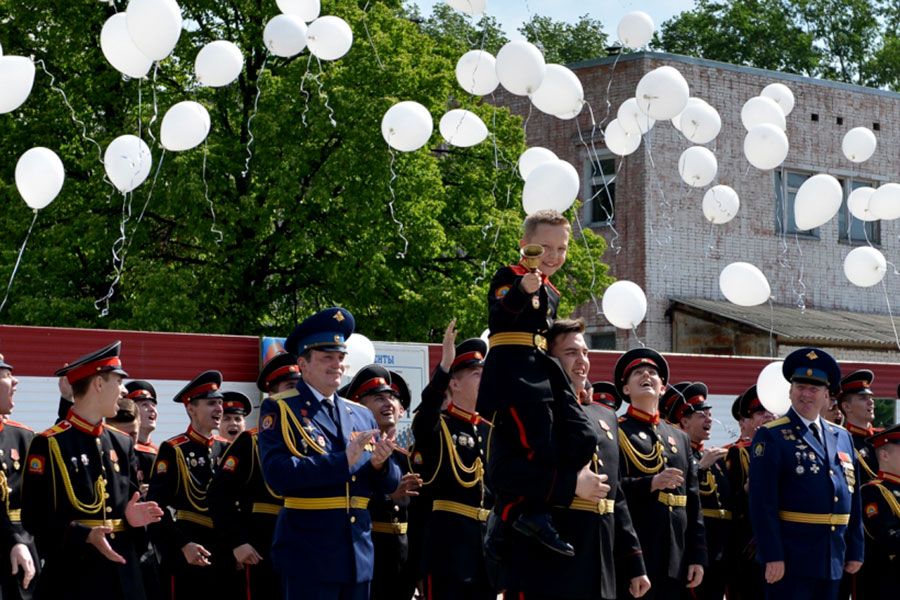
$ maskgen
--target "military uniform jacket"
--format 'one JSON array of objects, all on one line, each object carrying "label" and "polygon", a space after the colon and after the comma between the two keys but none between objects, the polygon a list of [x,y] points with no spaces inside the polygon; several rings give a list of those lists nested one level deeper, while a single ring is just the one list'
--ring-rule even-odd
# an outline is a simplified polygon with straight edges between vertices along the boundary
[{"label": "military uniform jacket", "polygon": [[217,533],[221,536],[224,548],[232,550],[244,544],[251,544],[265,561],[269,561],[271,544],[277,517],[283,505],[283,498],[275,494],[267,485],[263,477],[258,448],[257,431],[253,429],[241,433],[224,453],[210,484],[208,493],[209,509]]},{"label": "military uniform jacket", "polygon": [[858,477],[861,485],[876,478],[879,471],[879,466],[876,452],[872,446],[867,439],[882,429],[878,428],[863,428],[857,427],[851,423],[847,423],[847,429],[851,434],[859,468]]},{"label": "military uniform jacket", "polygon": [[[35,432],[29,428],[12,420],[0,421],[0,508],[2,508],[2,525],[3,543],[0,550],[4,553],[0,565],[9,565],[9,552],[13,545],[20,543],[28,545],[32,543],[32,537],[25,530],[21,522],[21,485],[27,451]],[[11,572],[5,569],[4,573]]]},{"label": "military uniform jacket", "polygon": [[[704,524],[700,505],[697,466],[691,455],[689,439],[685,433],[664,421],[654,424],[642,418],[632,408],[619,420],[620,475],[631,516],[640,541],[647,573],[652,581],[665,576],[685,581],[688,564],[707,565],[707,552]],[[653,475],[668,467],[681,469],[685,481],[675,489],[650,491]]]},{"label": "military uniform jacket", "polygon": [[[493,504],[493,498],[484,480],[484,467],[491,427],[476,413],[471,413],[450,404],[445,412],[440,409],[451,376],[440,365],[435,371],[431,380],[422,393],[422,400],[412,424],[415,442],[411,454],[412,467],[424,480],[424,493],[433,502],[453,502],[483,513],[484,518]],[[426,518],[424,536],[424,569],[426,573],[450,576],[463,581],[472,579],[484,569],[482,542],[484,534],[484,521],[444,510],[432,510]]]},{"label": "military uniform jacket", "polygon": [[[102,424],[93,426],[71,411],[67,418],[33,438],[26,461],[22,493],[22,522],[26,530],[33,534],[45,566],[35,592],[35,598],[72,599],[141,599],[145,597],[139,567],[136,538],[141,531],[131,529],[125,518],[125,507],[138,486],[136,479],[137,461],[130,437]],[[102,556],[86,539],[92,528],[106,523],[115,531],[106,537],[114,550],[126,559],[126,564],[115,563]]]},{"label": "military uniform jacket", "polygon": [[867,544],[866,557],[866,582],[865,597],[886,599],[895,596],[900,588],[900,477],[885,473],[879,473],[880,477],[861,487],[862,507]]},{"label": "military uniform jacket", "polygon": [[[346,450],[352,435],[378,428],[370,409],[334,395],[339,424],[333,422],[323,403],[319,401],[305,382],[300,381],[294,396],[264,400],[260,410],[260,429],[258,440],[264,477],[274,493],[285,496],[285,507],[279,514],[272,549],[272,560],[278,572],[317,583],[346,583],[371,581],[373,571],[373,550],[368,503],[374,495],[394,492],[399,485],[400,469],[392,456],[379,470],[370,465],[371,453],[366,450],[355,464],[348,465]],[[337,499],[349,499],[350,507],[314,509],[289,507],[329,504]]]},{"label": "military uniform jacket", "polygon": [[[733,523],[733,496],[727,474],[725,457],[713,463],[708,469],[698,469],[698,479],[701,507],[703,514],[707,545],[708,559],[710,563],[724,560],[730,548],[730,539]],[[696,447],[692,447],[692,454],[695,461],[699,464],[702,457],[702,450]]]},{"label": "military uniform jacket", "polygon": [[[752,444],[750,468],[750,514],[756,537],[759,561],[763,564],[776,561],[786,561],[786,575],[802,573],[804,577],[834,580],[841,578],[845,561],[863,561],[863,534],[860,511],[858,471],[852,440],[848,432],[841,427],[824,421],[821,434],[825,447],[819,444],[792,407],[786,416],[766,424],[757,431]],[[811,520],[825,520],[819,523],[803,522]]]},{"label": "military uniform jacket", "polygon": [[750,452],[751,441],[742,439],[732,444],[728,449],[725,459],[726,472],[732,497],[732,526],[729,543],[733,556],[745,559],[755,559],[755,545],[749,512],[749,492],[745,487],[749,480]]},{"label": "military uniform jacket", "polygon": [[208,505],[208,487],[227,442],[218,436],[206,438],[189,426],[187,431],[162,443],[151,476],[147,498],[158,503],[165,511],[162,520],[150,527],[151,538],[162,554],[164,563],[171,571],[190,567],[183,557],[182,548],[192,542],[201,545],[214,554],[210,559],[215,565],[220,558]]},{"label": "military uniform jacket", "polygon": [[149,484],[150,479],[152,472],[152,468],[158,454],[158,447],[151,443],[145,444],[139,442],[135,444],[135,452],[137,456],[139,466],[138,477],[139,484]]}]

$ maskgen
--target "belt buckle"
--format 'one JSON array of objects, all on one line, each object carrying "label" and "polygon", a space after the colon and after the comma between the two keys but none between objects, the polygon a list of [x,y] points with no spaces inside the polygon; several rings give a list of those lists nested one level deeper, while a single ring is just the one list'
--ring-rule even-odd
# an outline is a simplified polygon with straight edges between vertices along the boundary
[{"label": "belt buckle", "polygon": [[490,510],[482,508],[478,508],[476,515],[479,521],[486,522],[490,514]]}]

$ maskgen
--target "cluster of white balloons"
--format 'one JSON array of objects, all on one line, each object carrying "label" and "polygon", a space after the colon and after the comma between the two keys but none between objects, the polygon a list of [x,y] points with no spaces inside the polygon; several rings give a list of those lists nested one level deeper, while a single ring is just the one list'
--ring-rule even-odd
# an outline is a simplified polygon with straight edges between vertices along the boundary
[{"label": "cluster of white balloons", "polygon": [[320,0],[275,0],[282,13],[269,20],[264,28],[263,39],[266,48],[274,55],[287,58],[298,55],[308,47],[311,54],[320,60],[333,61],[341,58],[351,49],[353,41],[353,33],[348,23],[339,17],[329,15],[320,16]]},{"label": "cluster of white balloons", "polygon": [[721,270],[719,278],[720,289],[725,297],[731,302],[737,305],[746,307],[759,305],[768,301],[771,295],[771,289],[767,278],[755,265],[745,262],[733,262]]},{"label": "cluster of white balloons", "polygon": [[[388,145],[397,150],[404,152],[411,152],[422,148],[429,140],[433,131],[432,114],[421,104],[414,101],[401,101],[390,107],[383,116],[381,126],[382,135]],[[439,131],[448,144],[459,147],[471,147],[483,142],[489,135],[487,127],[478,115],[466,109],[452,109],[443,115],[439,123]]]},{"label": "cluster of white balloons", "polygon": [[621,329],[631,330],[641,323],[646,316],[647,306],[647,298],[640,286],[631,281],[621,280],[613,283],[605,290],[602,300],[602,308],[605,318],[614,326]]},{"label": "cluster of white balloons", "polygon": [[523,208],[528,215],[547,209],[564,212],[570,208],[576,199],[580,188],[580,179],[576,170],[569,162],[560,159],[551,150],[541,147],[531,147],[519,156],[518,167],[520,175],[525,182],[522,198]]},{"label": "cluster of white balloons", "polygon": [[789,142],[786,133],[786,117],[793,109],[795,100],[792,91],[783,83],[773,83],[766,86],[759,96],[749,99],[743,106],[741,112],[741,120],[747,132],[744,142],[744,154],[750,164],[761,170],[771,170],[782,164],[787,156],[789,149]]},{"label": "cluster of white balloons", "polygon": [[175,0],[130,0],[125,12],[113,15],[105,23],[101,31],[100,43],[102,52],[111,65],[126,76],[137,78],[145,77],[155,61],[161,61],[170,55],[179,40],[183,23],[181,9]]}]

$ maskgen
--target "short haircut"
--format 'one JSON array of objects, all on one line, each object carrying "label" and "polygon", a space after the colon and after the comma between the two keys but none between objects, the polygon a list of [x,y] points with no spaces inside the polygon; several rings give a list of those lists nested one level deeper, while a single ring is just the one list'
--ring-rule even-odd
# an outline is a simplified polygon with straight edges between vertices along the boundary
[{"label": "short haircut", "polygon": [[555,343],[560,337],[568,334],[577,333],[584,334],[585,330],[585,323],[583,319],[557,319],[550,328],[546,337],[551,352]]},{"label": "short haircut", "polygon": [[71,384],[74,397],[83,397],[87,392],[91,383],[95,377],[102,377],[105,381],[109,381],[109,372],[102,372],[77,381]]},{"label": "short haircut", "polygon": [[138,407],[134,401],[128,398],[120,398],[117,402],[117,413],[114,417],[105,419],[109,423],[115,423],[122,424],[131,423],[138,419],[139,417]]},{"label": "short haircut", "polygon": [[570,232],[571,228],[568,219],[559,212],[551,209],[542,209],[527,216],[523,224],[523,239],[530,239],[540,225],[561,226],[565,226]]}]

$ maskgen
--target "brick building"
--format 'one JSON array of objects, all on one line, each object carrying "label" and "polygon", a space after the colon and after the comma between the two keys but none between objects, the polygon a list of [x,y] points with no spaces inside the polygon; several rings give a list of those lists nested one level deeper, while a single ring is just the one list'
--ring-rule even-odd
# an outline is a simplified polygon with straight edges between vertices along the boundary
[{"label": "brick building", "polygon": [[[898,256],[900,224],[893,222],[862,223],[850,215],[845,201],[852,188],[900,180],[900,94],[787,74],[667,54],[645,52],[578,63],[572,67],[580,79],[598,127],[593,128],[587,106],[576,121],[561,120],[530,109],[529,99],[505,94],[498,101],[525,117],[528,146],[546,146],[581,170],[584,201],[580,222],[606,237],[609,247],[604,257],[614,278],[635,281],[648,296],[648,314],[637,332],[642,342],[661,351],[765,356],[780,355],[808,343],[831,348],[838,358],[851,360],[900,361],[885,295],[900,309],[900,280],[890,268],[883,287],[857,288],[844,278],[843,259],[854,246],[871,242],[890,260]],[[604,147],[602,131],[623,101],[633,96],[640,77],[661,65],[672,65],[684,75],[692,93],[713,105],[722,117],[722,131],[708,146],[719,160],[715,184],[727,184],[738,192],[742,203],[737,217],[725,225],[711,225],[702,215],[701,204],[706,188],[694,189],[681,182],[677,165],[681,152],[692,145],[670,122],[659,122],[646,134],[638,151],[624,158],[615,157]],[[792,89],[797,103],[786,121],[791,150],[781,168],[766,173],[750,166],[743,154],[744,129],[739,118],[742,105],[771,82],[782,82]],[[838,177],[844,188],[844,203],[837,217],[813,231],[797,232],[793,222],[793,196],[804,179],[819,172]],[[733,261],[752,262],[764,272],[772,288],[772,304],[747,309],[728,303],[718,288],[719,271]],[[594,349],[622,349],[637,344],[632,335],[611,327],[590,303],[577,312],[587,320]],[[840,152],[843,134],[857,125],[872,128],[878,139],[878,148],[871,160],[856,166]]]}]

